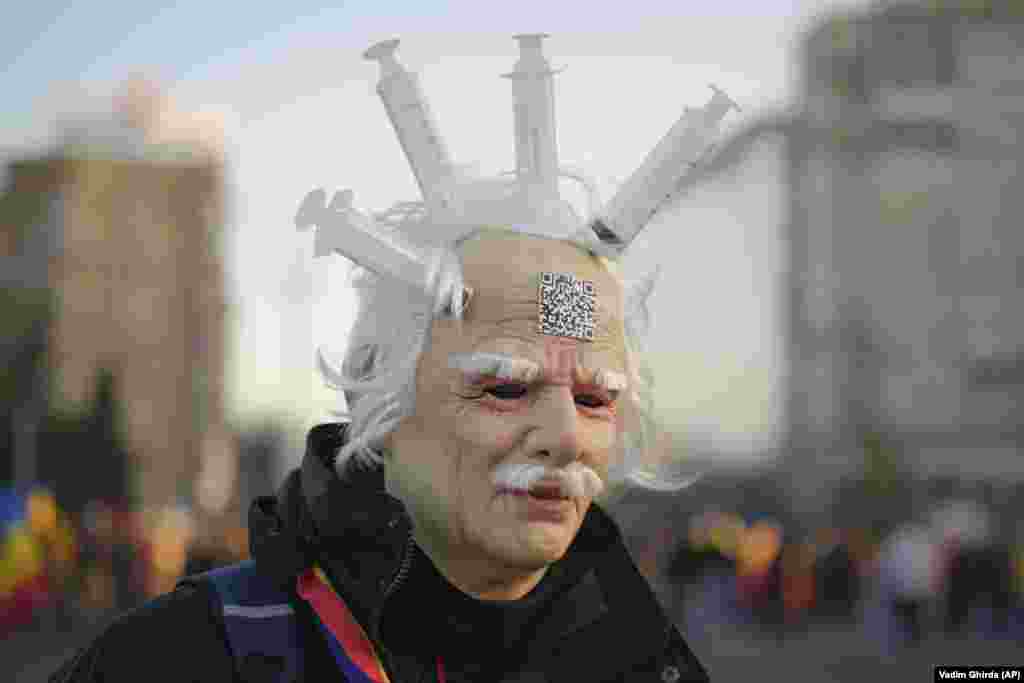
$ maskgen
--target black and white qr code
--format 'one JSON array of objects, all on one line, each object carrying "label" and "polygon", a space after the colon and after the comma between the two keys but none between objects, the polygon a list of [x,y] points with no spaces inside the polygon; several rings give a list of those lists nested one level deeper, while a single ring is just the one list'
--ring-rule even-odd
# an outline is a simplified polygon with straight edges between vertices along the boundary
[{"label": "black and white qr code", "polygon": [[591,342],[594,338],[596,297],[593,283],[587,280],[580,279],[571,274],[561,273],[543,272],[540,277],[539,294],[539,321],[538,328],[541,334],[574,338]]}]

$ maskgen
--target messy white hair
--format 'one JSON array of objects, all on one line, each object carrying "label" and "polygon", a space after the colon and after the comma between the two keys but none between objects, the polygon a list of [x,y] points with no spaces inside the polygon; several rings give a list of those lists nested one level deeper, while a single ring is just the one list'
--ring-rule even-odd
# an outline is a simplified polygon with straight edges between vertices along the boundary
[{"label": "messy white hair", "polygon": [[[429,341],[433,319],[444,316],[461,319],[462,311],[445,307],[451,293],[464,288],[459,250],[462,244],[489,231],[480,228],[435,253],[435,272],[429,297],[393,279],[356,268],[351,283],[357,293],[358,311],[349,336],[348,348],[340,365],[329,359],[322,349],[318,349],[318,369],[329,387],[343,392],[348,409],[334,413],[349,422],[346,441],[335,457],[335,468],[340,474],[351,460],[366,465],[384,463],[381,453],[384,440],[414,408],[416,396],[416,375],[418,362]],[[609,472],[609,483],[614,490],[626,485],[665,491],[679,490],[689,483],[667,475],[650,451],[656,426],[653,415],[653,377],[644,359],[643,347],[649,326],[647,301],[658,275],[657,271],[628,288],[624,312],[626,371],[630,389],[623,402],[626,427],[620,437],[619,454]],[[616,262],[592,253],[592,257],[626,289]]]}]

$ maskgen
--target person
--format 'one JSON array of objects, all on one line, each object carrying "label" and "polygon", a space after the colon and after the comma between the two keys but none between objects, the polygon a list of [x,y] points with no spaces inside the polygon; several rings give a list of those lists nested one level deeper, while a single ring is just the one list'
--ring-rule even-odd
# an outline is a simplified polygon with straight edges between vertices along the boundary
[{"label": "person", "polygon": [[818,613],[826,619],[852,622],[856,615],[860,587],[854,557],[849,544],[849,532],[829,530],[823,533],[824,549],[818,556],[816,571],[819,578],[818,597]]},{"label": "person", "polygon": [[[679,488],[647,446],[651,427],[650,384],[640,354],[650,282],[628,289],[615,260],[638,230],[608,214],[603,236],[555,195],[542,170],[550,103],[540,99],[515,110],[538,124],[517,142],[536,145],[513,179],[436,178],[428,162],[446,157],[425,107],[409,107],[418,86],[391,60],[385,74],[404,81],[405,106],[388,109],[426,196],[419,209],[368,216],[351,208],[351,194],[338,196],[325,208],[323,193],[312,192],[299,210],[298,227],[316,224],[318,252],[339,251],[362,267],[354,281],[361,305],[340,365],[321,352],[321,371],[345,395],[348,419],[312,428],[302,464],[288,475],[276,496],[256,498],[250,509],[250,561],[186,579],[177,589],[118,619],[51,678],[52,683],[145,681],[282,681],[297,680],[501,682],[584,681],[708,681],[707,672],[674,626],[625,548],[620,531],[601,503],[624,485]],[[389,108],[397,87],[392,81],[378,89]],[[521,63],[537,57],[525,36]],[[421,117],[418,128],[407,127],[409,112]],[[381,59],[379,45],[366,54]]]},{"label": "person", "polygon": [[930,529],[925,525],[916,522],[905,524],[897,528],[886,541],[881,550],[881,578],[883,582],[883,593],[887,598],[891,612],[894,635],[910,645],[919,645],[924,635],[924,618],[928,605],[934,599],[936,560],[936,549]]}]

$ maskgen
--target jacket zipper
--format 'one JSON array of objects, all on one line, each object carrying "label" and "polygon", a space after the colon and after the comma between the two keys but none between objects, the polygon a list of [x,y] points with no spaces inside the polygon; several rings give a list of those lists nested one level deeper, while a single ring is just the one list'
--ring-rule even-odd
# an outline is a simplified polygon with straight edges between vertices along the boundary
[{"label": "jacket zipper", "polygon": [[384,602],[405,579],[411,567],[413,556],[413,549],[414,539],[411,531],[409,530],[401,564],[396,574],[385,591],[383,597]]},{"label": "jacket zipper", "polygon": [[[414,555],[413,550],[413,537],[411,529],[408,534],[399,568],[384,592],[381,604],[399,587],[409,573]],[[382,665],[389,680],[397,682],[394,666],[389,653],[382,645],[379,630],[380,626],[379,617],[374,620],[372,638],[376,649],[379,654]]]}]

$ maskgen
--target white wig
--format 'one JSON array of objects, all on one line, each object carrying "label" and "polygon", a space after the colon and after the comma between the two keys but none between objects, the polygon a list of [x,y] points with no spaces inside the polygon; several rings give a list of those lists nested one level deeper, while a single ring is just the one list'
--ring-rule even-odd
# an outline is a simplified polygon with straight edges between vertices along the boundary
[{"label": "white wig", "polygon": [[[335,457],[335,468],[341,473],[351,460],[364,465],[384,463],[381,452],[385,438],[415,409],[417,365],[430,340],[432,321],[440,317],[461,317],[462,311],[445,308],[443,292],[464,287],[458,251],[460,245],[482,233],[479,229],[443,251],[434,290],[429,297],[392,278],[381,277],[368,270],[357,269],[351,282],[357,293],[358,311],[349,336],[349,345],[341,364],[332,362],[322,350],[318,351],[319,369],[328,386],[343,392],[348,409],[335,414],[349,422],[347,440]],[[656,272],[630,287],[626,300],[624,323],[627,374],[630,390],[624,398],[625,426],[610,473],[611,485],[629,484],[654,490],[678,490],[690,483],[668,475],[650,451],[655,424],[653,413],[653,378],[644,359],[644,343],[649,325],[647,302],[657,276]],[[617,263],[596,254],[594,258],[625,288]]]}]

